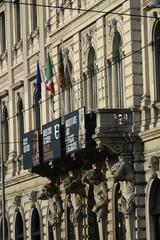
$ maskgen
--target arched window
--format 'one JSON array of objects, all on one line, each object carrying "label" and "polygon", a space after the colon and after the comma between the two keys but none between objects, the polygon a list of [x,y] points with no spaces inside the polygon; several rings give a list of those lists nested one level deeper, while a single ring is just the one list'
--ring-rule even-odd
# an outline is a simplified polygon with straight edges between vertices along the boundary
[{"label": "arched window", "polygon": [[21,37],[21,32],[20,17],[20,5],[19,0],[15,0],[14,4],[14,8],[15,12],[14,10],[15,16],[15,43],[18,43],[20,41]]},{"label": "arched window", "polygon": [[115,230],[116,240],[126,240],[126,235],[125,224],[125,220],[124,215],[121,211],[119,207],[119,200],[121,196],[120,186],[119,182],[116,186],[115,191]]},{"label": "arched window", "polygon": [[66,62],[65,63],[65,75],[67,84],[65,85],[67,85],[67,89],[65,93],[65,100],[67,113],[68,113],[74,110],[74,105],[76,105],[75,101],[77,100],[75,99],[74,99],[73,82],[72,83],[73,79],[73,67],[68,55],[69,52],[67,51],[65,58]]},{"label": "arched window", "polygon": [[150,192],[149,205],[150,216],[152,225],[151,226],[152,240],[158,240],[160,235],[160,180],[157,178],[153,181]]},{"label": "arched window", "polygon": [[113,44],[113,57],[111,67],[112,65],[112,102],[113,108],[123,108],[124,106],[124,89],[123,74],[123,70],[122,51],[122,40],[120,35],[119,32],[116,32],[114,37]]},{"label": "arched window", "polygon": [[36,95],[36,90],[35,88],[34,95],[34,101],[33,99],[34,103],[33,111],[34,113],[34,125],[35,129],[40,129],[41,125],[40,112],[40,105],[38,100],[37,102]]},{"label": "arched window", "polygon": [[17,107],[17,113],[18,129],[18,133],[19,149],[19,155],[21,155],[23,151],[23,141],[24,127],[24,123],[23,108],[23,104],[22,99],[19,94],[19,97]]},{"label": "arched window", "polygon": [[6,30],[5,23],[6,25],[5,20],[5,14],[3,10],[0,14],[0,54],[3,54],[5,52],[6,48]]},{"label": "arched window", "polygon": [[40,232],[40,219],[38,211],[35,207],[32,213],[31,226],[31,240],[39,240],[41,239]]},{"label": "arched window", "polygon": [[[5,219],[5,230],[6,240],[8,240],[8,227],[6,217]],[[1,218],[0,231],[0,239],[3,239],[3,227],[2,224],[3,226],[2,220]]]},{"label": "arched window", "polygon": [[88,194],[87,204],[88,208],[88,234],[89,238],[87,239],[92,240],[97,240],[101,239],[99,237],[99,233],[97,219],[96,215],[92,210],[95,203],[94,199],[93,190],[93,186],[90,186]]},{"label": "arched window", "polygon": [[48,239],[50,240],[54,240],[54,238],[52,226],[49,225],[48,228]]},{"label": "arched window", "polygon": [[156,100],[159,101],[160,101],[160,21],[158,21],[155,28],[154,40],[155,44],[155,60],[156,76]]},{"label": "arched window", "polygon": [[3,104],[2,117],[2,134],[3,150],[3,155],[4,161],[7,161],[8,160],[9,152],[9,134],[8,119],[8,111],[4,101],[1,103]]},{"label": "arched window", "polygon": [[32,31],[34,32],[37,28],[37,0],[32,0],[32,13],[31,11],[32,17]]},{"label": "arched window", "polygon": [[95,110],[97,107],[97,84],[96,71],[95,66],[96,68],[96,56],[95,51],[93,47],[90,47],[88,55],[88,67],[87,65],[88,71],[87,88],[87,101],[86,106],[87,104],[87,108],[90,112],[90,110]]},{"label": "arched window", "polygon": [[15,226],[15,240],[24,240],[24,235],[23,224],[23,220],[20,212],[19,211],[16,217]]}]

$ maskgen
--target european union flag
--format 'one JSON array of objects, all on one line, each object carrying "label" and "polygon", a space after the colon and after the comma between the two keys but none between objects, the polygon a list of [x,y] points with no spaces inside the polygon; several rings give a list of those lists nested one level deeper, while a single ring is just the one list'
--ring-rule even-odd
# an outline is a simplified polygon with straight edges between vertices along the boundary
[{"label": "european union flag", "polygon": [[41,75],[39,63],[37,60],[37,65],[36,80],[36,85],[35,96],[35,100],[37,104],[41,98],[41,81],[42,83],[41,76]]}]

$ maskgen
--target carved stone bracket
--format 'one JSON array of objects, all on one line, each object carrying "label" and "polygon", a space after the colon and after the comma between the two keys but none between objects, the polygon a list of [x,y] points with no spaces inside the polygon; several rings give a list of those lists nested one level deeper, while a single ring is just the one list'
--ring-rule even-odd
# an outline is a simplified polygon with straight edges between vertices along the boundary
[{"label": "carved stone bracket", "polygon": [[89,169],[91,170],[87,171],[85,175],[83,176],[82,181],[85,183],[93,186],[93,192],[95,201],[95,205],[93,207],[92,211],[96,213],[98,222],[99,221],[103,218],[105,213],[106,213],[106,208],[108,203],[107,186],[104,175],[103,175],[101,171],[97,169]]},{"label": "carved stone bracket", "polygon": [[130,162],[129,159],[126,159],[120,158],[120,161],[112,166],[111,170],[114,176],[114,178],[116,182],[120,182],[121,196],[119,200],[119,210],[125,214],[127,215],[131,214],[131,213],[134,208],[135,191],[134,190],[134,171],[133,166]]}]

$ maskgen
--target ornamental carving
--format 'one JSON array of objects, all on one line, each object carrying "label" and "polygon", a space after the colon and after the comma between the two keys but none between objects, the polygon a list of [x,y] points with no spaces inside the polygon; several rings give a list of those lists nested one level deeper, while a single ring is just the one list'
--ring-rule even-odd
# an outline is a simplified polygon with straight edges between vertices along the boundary
[{"label": "ornamental carving", "polygon": [[107,185],[105,179],[105,178],[100,170],[96,169],[92,169],[88,171],[87,172],[83,177],[82,180],[85,183],[93,186],[93,192],[95,201],[95,205],[93,207],[92,211],[96,213],[97,217],[98,221],[99,220],[104,217],[105,213],[106,213],[106,209],[108,201],[107,189]]},{"label": "ornamental carving", "polygon": [[72,176],[68,176],[63,180],[63,184],[66,194],[67,194],[68,206],[71,209],[70,214],[70,219],[74,224],[78,223],[79,219],[82,218],[82,209],[83,211],[82,197],[84,194],[84,186],[81,181],[76,179]]},{"label": "ornamental carving", "polygon": [[50,184],[46,184],[39,193],[38,192],[37,198],[43,200],[48,200],[49,204],[49,222],[51,226],[57,225],[56,224],[61,222],[61,219],[63,212],[62,200],[60,194],[59,189],[52,183],[48,183]]},{"label": "ornamental carving", "polygon": [[114,178],[116,182],[120,182],[121,196],[119,200],[119,210],[125,214],[129,215],[132,211],[134,208],[135,203],[134,202],[135,198],[134,185],[134,171],[133,166],[129,161],[128,159],[124,160],[122,157],[119,162],[114,164],[111,169],[112,172],[114,176]]},{"label": "ornamental carving", "polygon": [[151,161],[151,166],[150,167],[152,172],[151,177],[152,178],[156,178],[156,177],[160,179],[160,156],[152,156]]}]

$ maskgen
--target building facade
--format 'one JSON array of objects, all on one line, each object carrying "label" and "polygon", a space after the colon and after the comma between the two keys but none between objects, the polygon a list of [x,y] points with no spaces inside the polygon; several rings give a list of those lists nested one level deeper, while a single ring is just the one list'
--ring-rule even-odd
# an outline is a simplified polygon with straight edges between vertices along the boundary
[{"label": "building facade", "polygon": [[[71,239],[80,240],[84,239],[91,240],[158,240],[160,235],[160,146],[160,49],[159,43],[160,31],[159,11],[160,1],[156,0],[72,0],[32,0],[16,1],[0,1],[0,93],[1,115],[1,159],[4,163],[5,183],[5,221],[6,239],[11,240],[58,240]],[[47,91],[45,83],[41,83],[41,99],[36,102],[36,69],[38,60],[43,69],[45,67],[48,51],[53,61],[54,73],[56,77],[54,97]],[[66,81],[66,89],[61,89],[59,71],[59,52],[63,51],[64,69]],[[0,225],[0,239],[3,239],[2,228],[2,210],[1,206]]]}]

